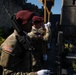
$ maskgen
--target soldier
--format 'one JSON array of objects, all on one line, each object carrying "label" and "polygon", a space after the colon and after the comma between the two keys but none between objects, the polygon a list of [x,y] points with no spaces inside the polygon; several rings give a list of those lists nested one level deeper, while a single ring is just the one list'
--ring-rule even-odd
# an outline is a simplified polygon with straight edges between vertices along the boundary
[{"label": "soldier", "polygon": [[[50,22],[49,22],[46,24],[44,24],[44,19],[43,18],[38,16],[34,16],[32,19],[32,23],[33,23],[31,32],[28,33],[28,35],[32,40],[33,38],[34,43],[34,47],[36,44],[39,45],[38,49],[40,47],[40,52],[42,47],[43,60],[46,61],[47,59],[47,52],[46,54],[47,50],[46,52],[47,46],[47,44],[51,35],[50,24]],[[41,45],[41,47],[39,46]],[[35,44],[35,42],[36,42],[36,43]],[[35,48],[36,48],[36,47],[35,46]]]},{"label": "soldier", "polygon": [[[14,31],[8,38],[7,36],[7,39],[1,44],[1,48],[2,50],[0,64],[3,68],[3,74],[1,75],[50,75],[50,70],[44,69],[42,65],[41,64],[40,58],[37,52],[33,50],[32,52],[31,50],[32,53],[30,58],[29,54],[30,54],[28,50],[29,49],[25,50],[24,49],[22,45],[18,40],[17,37],[20,37],[19,33],[15,30]],[[17,12],[15,17],[16,21],[23,31],[24,32],[30,33],[29,32],[31,31],[32,25],[31,18],[35,15],[34,13],[27,10],[24,10]],[[29,70],[30,68],[30,64],[32,68],[31,67],[31,71]],[[30,60],[31,57],[31,62]],[[32,65],[31,63],[32,60]]]}]

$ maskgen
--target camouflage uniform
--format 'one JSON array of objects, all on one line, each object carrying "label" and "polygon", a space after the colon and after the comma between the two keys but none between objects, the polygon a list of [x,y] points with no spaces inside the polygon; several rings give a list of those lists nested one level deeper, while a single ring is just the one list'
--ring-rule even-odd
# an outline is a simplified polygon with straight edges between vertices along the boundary
[{"label": "camouflage uniform", "polygon": [[[32,28],[32,29],[30,33],[28,33],[28,36],[33,40],[34,43],[33,45],[35,46],[36,49],[36,47],[39,48],[40,47],[40,50],[42,51],[43,58],[44,62],[48,59],[46,57],[44,57],[47,54],[47,44],[48,44],[48,42],[50,40],[51,32],[50,28],[48,28],[48,30],[45,29],[44,25],[43,26],[41,26],[41,28],[37,29],[36,28]],[[37,45],[39,45],[37,46]],[[36,45],[36,46],[35,45]],[[38,46],[39,46],[39,47]],[[41,46],[41,47],[40,46]]]},{"label": "camouflage uniform", "polygon": [[26,55],[28,54],[29,56],[29,52],[25,52],[25,56],[23,57],[25,57],[23,61],[20,63],[20,62],[22,58],[20,55],[23,55],[21,54],[22,50],[19,43],[18,43],[15,35],[17,34],[15,32],[11,34],[4,42],[4,44],[3,42],[1,46],[2,50],[1,59],[0,63],[3,67],[4,68],[3,73],[3,75],[8,75],[6,74],[12,73],[9,75],[34,75],[35,71],[41,70],[43,67],[41,60],[40,60],[42,55],[41,54],[41,50],[40,52],[35,50],[35,52],[33,49],[32,54],[32,72],[30,73],[26,68],[27,66],[29,70],[30,66],[29,68],[30,65],[28,64],[30,64]]},{"label": "camouflage uniform", "polygon": [[37,28],[30,30],[32,31],[28,33],[28,36],[31,38],[38,39],[39,36],[35,34],[37,33],[40,33],[41,37],[41,39],[47,42],[47,40],[48,42],[51,35],[51,32],[50,27],[47,32],[44,26],[40,27],[42,28],[36,29]]}]

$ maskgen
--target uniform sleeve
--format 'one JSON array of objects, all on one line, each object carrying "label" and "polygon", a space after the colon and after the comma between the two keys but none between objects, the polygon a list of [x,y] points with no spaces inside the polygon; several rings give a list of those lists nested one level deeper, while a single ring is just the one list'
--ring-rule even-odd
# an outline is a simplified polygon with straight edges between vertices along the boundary
[{"label": "uniform sleeve", "polygon": [[32,31],[27,34],[30,38],[32,38],[34,37],[34,33]]},{"label": "uniform sleeve", "polygon": [[27,35],[32,39],[33,38],[37,38],[37,35],[35,33],[38,31],[34,29],[32,29],[31,32],[30,31]]},{"label": "uniform sleeve", "polygon": [[12,74],[10,75],[37,75],[37,73],[35,72],[29,72],[31,73],[25,72],[12,72],[12,71],[7,69],[3,69],[3,74],[6,75],[10,73]]},{"label": "uniform sleeve", "polygon": [[[1,45],[2,52],[1,52],[0,65],[3,67],[7,67],[8,65],[10,55],[14,56],[13,55],[15,54],[12,54],[12,52],[15,46],[16,42],[16,40],[14,34],[10,35]],[[7,75],[6,73],[5,75]]]},{"label": "uniform sleeve", "polygon": [[35,72],[29,72],[31,73],[26,73],[26,75],[37,75],[37,73]]},{"label": "uniform sleeve", "polygon": [[15,47],[17,41],[14,34],[11,34],[1,45],[2,50],[9,51],[7,52],[12,52]]}]

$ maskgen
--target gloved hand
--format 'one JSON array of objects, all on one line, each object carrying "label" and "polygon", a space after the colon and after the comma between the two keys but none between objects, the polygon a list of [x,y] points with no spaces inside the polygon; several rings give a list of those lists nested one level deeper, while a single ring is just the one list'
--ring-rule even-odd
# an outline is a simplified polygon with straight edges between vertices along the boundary
[{"label": "gloved hand", "polygon": [[50,75],[50,70],[44,69],[42,70],[37,71],[37,75]]},{"label": "gloved hand", "polygon": [[48,21],[47,24],[50,28],[51,24],[50,21],[49,23]]},{"label": "gloved hand", "polygon": [[43,60],[46,61],[48,57],[46,53],[44,56],[43,54]]},{"label": "gloved hand", "polygon": [[51,23],[49,22],[43,25],[45,25],[45,28],[47,28],[51,26]]}]

